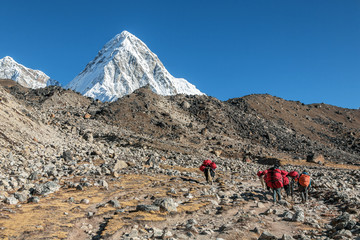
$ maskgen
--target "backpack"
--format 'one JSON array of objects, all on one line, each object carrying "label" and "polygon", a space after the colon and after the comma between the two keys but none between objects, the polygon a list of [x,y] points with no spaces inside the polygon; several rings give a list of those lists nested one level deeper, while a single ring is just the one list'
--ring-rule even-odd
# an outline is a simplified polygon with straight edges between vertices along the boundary
[{"label": "backpack", "polygon": [[294,171],[291,171],[288,175],[293,178],[297,178],[299,176],[298,172]]},{"label": "backpack", "polygon": [[269,187],[274,188],[279,188],[283,187],[283,179],[281,173],[281,171],[277,169],[269,169],[267,172],[267,177],[266,181],[267,181]]},{"label": "backpack", "polygon": [[305,174],[301,174],[301,176],[299,178],[299,184],[304,187],[308,187],[310,184],[310,176]]},{"label": "backpack", "polygon": [[213,162],[210,160],[204,160],[203,163],[204,166],[207,166],[211,164]]}]

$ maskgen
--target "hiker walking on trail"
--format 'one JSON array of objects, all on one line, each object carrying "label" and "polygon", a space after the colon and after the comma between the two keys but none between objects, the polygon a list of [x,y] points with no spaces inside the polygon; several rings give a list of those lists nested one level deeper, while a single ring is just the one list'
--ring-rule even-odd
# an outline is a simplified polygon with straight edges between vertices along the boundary
[{"label": "hiker walking on trail", "polygon": [[285,171],[284,170],[280,170],[278,166],[276,164],[275,166],[269,169],[264,171],[263,174],[266,176],[265,181],[267,184],[267,186],[271,188],[273,192],[273,199],[274,203],[281,200],[281,189],[284,185],[283,183],[283,179],[282,175],[286,175],[289,174]]},{"label": "hiker walking on trail", "polygon": [[298,180],[299,186],[299,191],[301,196],[301,200],[303,204],[304,203],[308,200],[309,189],[311,188],[311,178],[309,174],[304,170],[301,175],[300,175]]},{"label": "hiker walking on trail", "polygon": [[258,171],[257,175],[259,178],[261,182],[262,187],[265,189],[266,189],[265,180],[264,182],[265,174],[264,176],[263,171]]},{"label": "hiker walking on trail", "polygon": [[204,160],[203,164],[200,167],[200,169],[203,173],[204,172],[205,177],[207,182],[212,184],[213,180],[215,177],[215,170],[217,167],[215,163],[210,160]]},{"label": "hiker walking on trail", "polygon": [[295,186],[296,186],[296,182],[298,182],[299,177],[299,173],[296,171],[291,171],[291,173],[290,171],[288,175],[290,178],[290,185],[289,189],[290,195],[293,199],[294,190]]},{"label": "hiker walking on trail", "polygon": [[290,182],[288,177],[287,177],[289,173],[287,171],[281,170],[281,172],[283,179],[283,185],[285,192],[288,198],[290,195],[290,184],[289,186]]}]

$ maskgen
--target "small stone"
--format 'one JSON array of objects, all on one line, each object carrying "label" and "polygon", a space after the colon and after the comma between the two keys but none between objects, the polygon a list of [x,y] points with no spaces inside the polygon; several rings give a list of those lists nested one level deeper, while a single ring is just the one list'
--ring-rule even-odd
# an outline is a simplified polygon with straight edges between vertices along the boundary
[{"label": "small stone", "polygon": [[154,201],[154,205],[159,206],[161,210],[169,212],[177,212],[177,203],[171,198],[159,198],[161,199],[157,199]]},{"label": "small stone", "polygon": [[138,229],[133,228],[130,232],[128,236],[131,238],[139,237],[138,236],[139,233]]},{"label": "small stone", "polygon": [[266,231],[262,233],[258,239],[259,240],[277,240],[277,237],[276,237],[272,234]]},{"label": "small stone", "polygon": [[286,234],[283,234],[282,238],[280,239],[283,240],[294,240],[294,238],[293,237]]},{"label": "small stone", "polygon": [[107,187],[109,187],[107,182],[104,180],[100,180],[99,185],[104,188],[107,189],[109,188]]},{"label": "small stone", "polygon": [[89,204],[90,202],[90,200],[88,199],[83,199],[82,198],[81,203],[85,204]]},{"label": "small stone", "polygon": [[305,220],[304,212],[302,211],[297,211],[294,215],[292,221],[297,222],[304,222]]},{"label": "small stone", "polygon": [[283,216],[285,221],[292,221],[294,216],[294,214],[288,211],[286,212],[285,212]]},{"label": "small stone", "polygon": [[73,156],[71,151],[69,150],[65,150],[67,151],[64,151],[62,156],[64,159],[64,160],[68,162],[73,161]]},{"label": "small stone", "polygon": [[155,205],[137,205],[136,210],[137,211],[143,211],[148,212],[153,211],[157,212],[155,211],[160,211],[160,207]]},{"label": "small stone", "polygon": [[196,225],[199,223],[194,219],[189,219],[187,222],[189,224]]},{"label": "small stone", "polygon": [[113,168],[114,173],[115,172],[128,167],[128,165],[125,161],[121,160],[117,160]]},{"label": "small stone", "polygon": [[151,237],[156,238],[161,238],[163,234],[163,230],[159,229],[154,227],[155,228],[150,229],[153,231],[153,236]]},{"label": "small stone", "polygon": [[39,203],[40,202],[40,198],[36,196],[33,196],[29,198],[28,202],[35,203]]},{"label": "small stone", "polygon": [[14,196],[9,196],[11,197],[7,197],[5,201],[6,203],[11,205],[15,205],[19,202],[18,201]]},{"label": "small stone", "polygon": [[259,202],[257,204],[258,209],[259,208],[265,208],[265,205],[263,203]]},{"label": "small stone", "polygon": [[120,208],[120,202],[118,200],[114,199],[115,200],[110,200],[109,202],[112,206],[116,208]]},{"label": "small stone", "polygon": [[285,200],[282,200],[278,201],[279,204],[289,208],[290,207],[291,207],[290,203]]}]

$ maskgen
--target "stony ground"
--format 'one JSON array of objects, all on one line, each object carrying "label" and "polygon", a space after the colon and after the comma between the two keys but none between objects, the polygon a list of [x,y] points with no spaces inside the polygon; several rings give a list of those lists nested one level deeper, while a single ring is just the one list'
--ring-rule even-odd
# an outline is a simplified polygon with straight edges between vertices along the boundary
[{"label": "stony ground", "polygon": [[[155,95],[143,89],[112,104],[97,102],[61,88],[48,88],[36,90],[25,89],[6,81],[7,88],[0,88],[0,239],[7,239],[356,239],[360,239],[359,211],[360,195],[359,147],[360,119],[358,110],[347,110],[325,105],[311,106],[267,96],[250,96],[225,103],[210,97],[195,97],[185,96],[163,97]],[[255,172],[268,168],[272,163],[280,163],[286,171],[307,169],[313,177],[314,185],[310,201],[303,205],[297,196],[293,199],[284,197],[282,201],[274,205],[268,192],[261,187]],[[205,183],[203,175],[198,169],[203,160],[210,158],[218,164],[216,181],[211,185]],[[317,158],[305,161],[308,152],[316,153]],[[301,121],[310,121],[309,128]],[[295,121],[296,114],[301,117]]]},{"label": "stony ground", "polygon": [[[306,166],[314,179],[314,188],[309,202],[303,205],[297,195],[294,199],[284,197],[284,200],[274,205],[270,194],[262,188],[255,173],[266,166],[253,163],[234,163],[221,159],[216,159],[219,167],[215,181],[212,185],[205,183],[204,178],[196,166],[200,159],[178,159],[174,161],[165,155],[157,154],[149,156],[150,151],[138,152],[134,151],[132,157],[128,156],[129,161],[119,162],[107,169],[113,173],[94,176],[79,172],[78,176],[63,177],[61,180],[41,177],[32,185],[11,194],[4,196],[0,214],[1,237],[7,239],[256,239],[265,234],[275,236],[259,239],[354,239],[360,235],[359,215],[359,189],[360,171],[355,169],[346,169],[343,165],[328,167]],[[76,170],[85,171],[89,166],[85,163],[76,164]],[[286,165],[285,170],[303,169],[304,166],[294,166]],[[104,163],[93,161],[94,165],[104,165]],[[54,183],[47,187],[43,187],[47,183]],[[134,162],[134,156],[140,157]]]}]

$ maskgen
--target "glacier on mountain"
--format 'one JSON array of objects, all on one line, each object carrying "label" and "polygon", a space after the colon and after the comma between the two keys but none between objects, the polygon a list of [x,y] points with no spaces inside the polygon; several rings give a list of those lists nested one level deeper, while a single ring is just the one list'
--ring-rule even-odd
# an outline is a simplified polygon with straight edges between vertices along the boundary
[{"label": "glacier on mountain", "polygon": [[106,44],[92,61],[88,63],[84,70],[65,87],[78,92],[86,96],[103,101],[113,101],[131,93],[137,89],[144,86],[149,85],[152,91],[160,95],[173,95],[178,94],[199,95],[203,94],[192,84],[182,78],[175,78],[168,72],[159,59],[142,41],[127,31],[123,31],[122,33],[117,35]]},{"label": "glacier on mountain", "polygon": [[0,60],[0,79],[9,79],[13,80],[17,82],[24,87],[36,89],[37,88],[43,88],[49,85],[61,85],[57,81],[52,79],[40,70],[34,70],[26,67],[16,62],[12,57],[6,56]]}]

